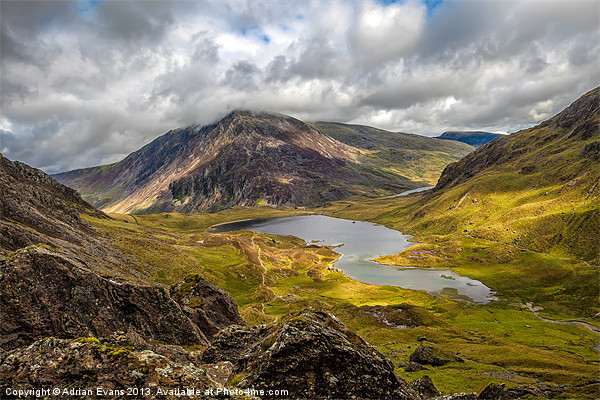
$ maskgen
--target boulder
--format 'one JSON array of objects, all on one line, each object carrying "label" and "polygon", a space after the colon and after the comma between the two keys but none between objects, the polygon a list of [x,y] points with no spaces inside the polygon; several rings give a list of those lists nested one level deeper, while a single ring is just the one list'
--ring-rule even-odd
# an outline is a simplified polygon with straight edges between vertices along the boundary
[{"label": "boulder", "polygon": [[415,372],[423,370],[428,370],[428,368],[427,368],[422,365],[418,363],[414,362],[410,361],[412,362],[407,363],[405,367],[405,372]]},{"label": "boulder", "polygon": [[505,385],[504,383],[500,384],[490,383],[479,395],[477,398],[479,400],[512,400],[517,397],[513,397],[508,393],[504,389]]},{"label": "boulder", "polygon": [[462,359],[454,355],[432,346],[421,345],[410,355],[410,361],[423,365],[440,366],[450,362],[457,361],[462,362]]},{"label": "boulder", "polygon": [[236,364],[235,372],[240,378],[239,387],[269,390],[288,390],[289,394],[281,397],[320,399],[340,398],[377,399],[419,399],[419,395],[411,390],[407,382],[394,376],[392,363],[379,352],[350,330],[333,315],[311,308],[287,317],[283,322],[251,328],[231,326],[220,333],[202,357],[205,362],[230,361]]},{"label": "boulder", "polygon": [[409,387],[416,392],[421,395],[423,399],[429,399],[434,398],[441,395],[441,394],[434,385],[433,382],[429,376],[426,375],[421,378],[411,381]]},{"label": "boulder", "polygon": [[183,310],[193,323],[197,325],[207,338],[210,340],[221,330],[226,327],[234,324],[241,325],[245,325],[245,321],[241,317],[238,311],[237,303],[226,291],[211,284],[206,281],[197,274],[189,274],[183,281],[173,286],[170,290],[171,297],[180,304]]}]

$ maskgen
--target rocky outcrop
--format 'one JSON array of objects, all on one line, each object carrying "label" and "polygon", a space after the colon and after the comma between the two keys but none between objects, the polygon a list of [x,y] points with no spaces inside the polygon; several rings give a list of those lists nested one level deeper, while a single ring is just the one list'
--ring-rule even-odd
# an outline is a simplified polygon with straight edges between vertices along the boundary
[{"label": "rocky outcrop", "polygon": [[434,385],[433,382],[429,376],[426,375],[421,378],[414,380],[410,382],[410,388],[416,392],[421,395],[422,399],[426,400],[434,398],[441,395],[441,394]]},{"label": "rocky outcrop", "polygon": [[203,356],[205,362],[215,362],[230,361],[236,364],[235,372],[241,379],[239,387],[249,387],[268,390],[288,389],[291,395],[283,397],[321,399],[331,398],[388,399],[417,399],[419,396],[409,388],[406,382],[398,379],[393,372],[393,365],[384,356],[347,328],[332,315],[324,312],[310,309],[288,317],[285,321],[267,326],[248,328],[229,327],[219,334]]},{"label": "rocky outcrop", "polygon": [[106,337],[116,330],[132,327],[147,340],[160,340],[175,344],[208,344],[206,337],[162,287],[147,287],[126,283],[121,284],[101,277],[74,261],[41,246],[34,246],[17,251],[13,258],[0,264],[0,343],[4,349],[24,345],[46,336],[55,336],[61,338],[74,338],[82,336]]},{"label": "rocky outcrop", "polygon": [[170,289],[170,296],[181,305],[183,311],[195,325],[199,327],[206,337],[210,340],[221,330],[231,325],[246,325],[238,312],[237,302],[225,291],[215,286],[210,284],[197,274],[190,274],[185,277],[184,281],[177,284]]},{"label": "rocky outcrop", "polygon": [[106,337],[115,331],[133,329],[146,341],[162,341],[172,344],[206,344],[216,331],[225,326],[244,323],[237,311],[237,304],[227,293],[197,278],[192,278],[172,288],[170,295],[167,289],[157,286],[142,286],[130,283],[119,283],[99,276],[82,264],[42,246],[32,246],[16,252],[12,258],[0,263],[0,346],[7,349],[28,344],[42,337],[76,338],[82,336]]},{"label": "rocky outcrop", "polygon": [[[187,355],[183,359],[180,354],[163,346],[162,351],[154,349],[141,349],[134,346],[122,335],[113,335],[109,338],[101,340],[92,337],[67,340],[50,337],[39,340],[30,345],[0,356],[0,388],[3,399],[19,399],[18,391],[39,390],[45,389],[49,392],[24,396],[20,398],[63,399],[123,399],[130,398],[141,399],[191,399],[216,398],[205,394],[223,389],[230,378],[233,365],[227,362],[200,365],[194,352],[180,351]],[[58,394],[52,392],[51,388],[60,388]],[[193,395],[188,395],[186,389],[193,389]]]},{"label": "rocky outcrop", "polygon": [[421,345],[412,353],[410,357],[410,361],[423,365],[440,366],[454,361],[463,362],[462,359],[452,354],[446,352],[433,346]]}]

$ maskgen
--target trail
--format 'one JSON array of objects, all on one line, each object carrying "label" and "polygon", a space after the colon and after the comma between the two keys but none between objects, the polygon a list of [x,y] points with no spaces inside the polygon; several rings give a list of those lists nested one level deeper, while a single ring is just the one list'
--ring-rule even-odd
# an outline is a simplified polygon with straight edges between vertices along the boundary
[{"label": "trail", "polygon": [[[267,272],[267,269],[263,263],[262,258],[261,260],[262,251],[261,247],[257,245],[255,241],[254,241],[256,234],[257,233],[253,233],[253,235],[251,239],[252,244],[257,248],[257,256],[259,263],[263,270],[263,274],[261,274],[261,283],[264,287],[265,285],[265,276]],[[261,311],[263,315],[268,316],[265,312],[265,303],[261,301]],[[271,317],[275,317],[274,323],[278,322],[279,317],[275,316],[269,315]],[[279,295],[275,294],[275,299],[279,298]]]},{"label": "trail", "polygon": [[264,287],[265,285],[265,274],[267,273],[267,269],[264,265],[261,259],[261,257],[262,249],[256,244],[254,240],[257,233],[253,233],[253,235],[251,239],[252,244],[257,248],[257,256],[259,263],[263,270],[263,274],[261,274],[261,283]]},{"label": "trail", "polygon": [[600,335],[600,329],[590,324],[584,322],[578,321],[558,321],[545,318],[540,316],[534,309],[532,303],[526,303],[527,308],[538,318],[543,321],[553,323],[567,325],[575,325],[582,326],[586,328],[592,332]]}]

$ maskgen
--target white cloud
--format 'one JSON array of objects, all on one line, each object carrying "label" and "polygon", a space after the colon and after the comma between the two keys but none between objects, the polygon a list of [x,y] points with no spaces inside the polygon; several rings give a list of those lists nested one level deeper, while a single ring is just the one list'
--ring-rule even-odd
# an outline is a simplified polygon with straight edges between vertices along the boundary
[{"label": "white cloud", "polygon": [[51,172],[113,162],[168,130],[197,123],[211,123],[236,107],[288,113],[305,120],[329,120],[366,124],[392,130],[436,135],[448,129],[477,129],[511,132],[553,115],[600,82],[598,63],[600,55],[599,14],[596,2],[467,2],[445,1],[432,11],[420,0],[385,5],[375,1],[352,1],[242,2],[106,1],[82,13],[75,2],[61,1],[29,2],[0,0],[1,57],[0,62],[0,148],[10,156]]},{"label": "white cloud", "polygon": [[397,3],[386,6],[380,3],[372,2],[362,2],[351,33],[351,39],[353,46],[353,57],[360,64],[370,67],[390,61],[404,56],[408,56],[411,50],[416,46],[425,26],[426,6],[415,2],[409,2],[402,4]]}]

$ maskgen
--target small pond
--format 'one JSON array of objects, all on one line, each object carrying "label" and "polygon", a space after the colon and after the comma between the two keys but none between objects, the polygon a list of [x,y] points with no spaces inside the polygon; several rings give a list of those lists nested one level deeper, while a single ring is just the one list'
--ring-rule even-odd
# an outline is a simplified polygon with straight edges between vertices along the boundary
[{"label": "small pond", "polygon": [[340,269],[348,276],[358,281],[378,285],[391,285],[414,290],[424,290],[432,294],[441,293],[457,299],[468,299],[480,303],[486,303],[494,299],[494,292],[479,281],[461,276],[450,270],[435,270],[382,265],[370,260],[381,255],[397,254],[414,244],[408,241],[412,236],[373,223],[336,218],[320,215],[309,215],[263,219],[246,220],[212,226],[210,232],[229,232],[239,230],[249,230],[271,234],[296,236],[303,239],[309,244],[338,246],[334,250],[342,255],[335,263],[335,267]]}]

